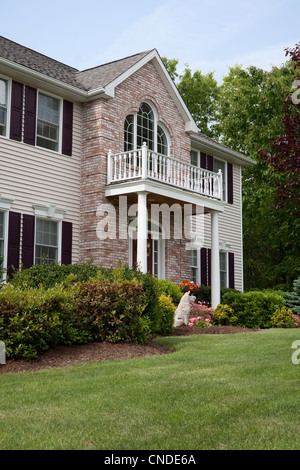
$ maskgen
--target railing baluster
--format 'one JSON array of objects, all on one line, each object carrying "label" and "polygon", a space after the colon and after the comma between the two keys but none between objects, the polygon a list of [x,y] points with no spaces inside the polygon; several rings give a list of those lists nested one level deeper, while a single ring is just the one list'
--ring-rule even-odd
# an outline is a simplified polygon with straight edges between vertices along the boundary
[{"label": "railing baluster", "polygon": [[182,162],[171,157],[150,151],[144,143],[142,149],[119,153],[114,156],[110,150],[107,157],[107,184],[117,181],[122,181],[139,177],[146,178],[153,178],[159,181],[209,197],[211,197],[222,201],[223,197],[222,180],[223,176],[221,170],[217,173],[207,170]]}]

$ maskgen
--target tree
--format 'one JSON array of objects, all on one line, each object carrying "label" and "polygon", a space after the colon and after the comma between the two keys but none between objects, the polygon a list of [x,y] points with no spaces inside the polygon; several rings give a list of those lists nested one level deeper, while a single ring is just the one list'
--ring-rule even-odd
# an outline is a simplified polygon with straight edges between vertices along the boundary
[{"label": "tree", "polygon": [[[283,102],[283,116],[282,120],[283,126],[283,132],[278,135],[272,143],[272,149],[269,153],[266,149],[262,148],[258,152],[262,160],[266,162],[273,177],[273,184],[276,190],[278,197],[278,207],[290,208],[296,216],[300,215],[300,99],[297,98],[297,94],[294,90],[293,93],[288,93]],[[300,84],[297,78],[300,74],[300,43],[298,43],[294,49],[286,49],[287,54],[291,55],[295,73],[293,84]]]},{"label": "tree", "polygon": [[173,81],[177,83],[178,90],[201,132],[208,136],[213,137],[214,135],[214,131],[211,124],[214,122],[216,113],[216,104],[219,91],[219,87],[216,80],[215,81],[212,71],[205,75],[201,71],[197,70],[193,73],[187,65],[182,75],[178,75],[177,71],[178,59],[168,59],[164,56],[162,59]]}]

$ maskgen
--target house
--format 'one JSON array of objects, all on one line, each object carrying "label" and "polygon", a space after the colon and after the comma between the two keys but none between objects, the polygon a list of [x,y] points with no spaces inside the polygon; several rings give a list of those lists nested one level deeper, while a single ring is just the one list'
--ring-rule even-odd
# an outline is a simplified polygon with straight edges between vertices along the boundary
[{"label": "house", "polygon": [[120,261],[132,267],[137,263],[142,271],[176,282],[187,279],[211,286],[213,307],[220,302],[220,285],[243,290],[243,268],[241,174],[242,168],[253,163],[250,159],[203,135],[196,125],[156,50],[150,50],[87,70],[80,71],[0,36],[0,245],[4,266],[9,271],[41,263],[43,259],[66,264],[92,262],[105,266],[117,266]]}]

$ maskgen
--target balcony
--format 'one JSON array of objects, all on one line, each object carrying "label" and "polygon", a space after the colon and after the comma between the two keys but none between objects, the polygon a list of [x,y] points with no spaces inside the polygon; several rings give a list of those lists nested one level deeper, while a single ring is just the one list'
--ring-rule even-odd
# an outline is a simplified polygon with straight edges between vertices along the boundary
[{"label": "balcony", "polygon": [[222,181],[222,174],[221,170],[217,173],[200,168],[152,151],[144,144],[141,149],[115,154],[109,152],[107,166],[107,185],[114,185],[118,183],[151,180],[164,185],[182,190],[207,198],[217,201],[222,202],[223,198]]}]

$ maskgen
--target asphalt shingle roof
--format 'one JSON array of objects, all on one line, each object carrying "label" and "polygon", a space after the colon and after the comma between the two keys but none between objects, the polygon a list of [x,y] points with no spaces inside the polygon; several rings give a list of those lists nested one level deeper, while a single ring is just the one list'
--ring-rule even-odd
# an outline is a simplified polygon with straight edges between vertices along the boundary
[{"label": "asphalt shingle roof", "polygon": [[96,67],[81,71],[53,59],[1,36],[0,37],[0,57],[16,63],[37,72],[41,73],[58,80],[86,91],[98,88],[103,88],[117,78],[147,55],[150,51],[143,52],[118,60],[102,65]]}]

